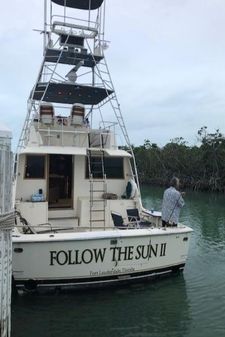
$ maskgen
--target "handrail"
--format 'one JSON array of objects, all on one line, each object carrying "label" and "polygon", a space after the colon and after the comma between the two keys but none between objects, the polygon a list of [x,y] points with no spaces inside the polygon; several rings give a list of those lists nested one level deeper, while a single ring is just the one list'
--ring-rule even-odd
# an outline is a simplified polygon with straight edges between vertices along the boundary
[{"label": "handrail", "polygon": [[[75,140],[75,138],[74,139],[72,147],[76,145],[74,144],[78,144],[76,146],[82,147],[87,147],[89,136],[90,135],[94,135],[98,136],[100,140],[101,140],[103,136],[106,142],[106,137],[108,137],[114,133],[113,130],[105,129],[91,129],[87,127],[82,130],[73,130],[69,129],[68,131],[68,126],[64,126],[63,123],[57,127],[58,126],[53,126],[45,128],[43,127],[38,123],[38,132],[42,135],[39,139],[39,144],[40,146],[40,141],[42,141],[41,145],[44,146],[49,146],[51,141],[50,142],[50,138],[57,134],[61,134],[61,146],[65,145],[64,138],[64,136],[68,135],[74,136],[72,137],[80,137]],[[108,141],[112,144],[105,147],[105,142],[103,146],[103,144],[99,144],[99,147],[95,147],[101,149],[108,148],[106,149],[112,148],[110,147],[115,148],[115,144],[114,143],[113,138],[109,138],[112,139]],[[45,140],[41,137],[46,137],[47,135],[48,139],[48,140],[43,141]]]},{"label": "handrail", "polygon": [[[88,23],[88,26],[90,26],[90,24],[94,26],[96,26],[96,21],[92,21],[84,19],[77,18],[68,16],[56,15],[52,15],[51,20],[52,18],[51,23],[54,19],[55,18],[62,18],[64,23],[67,18],[68,21],[68,19],[72,21],[83,22]],[[98,25],[99,27],[99,24]]]},{"label": "handrail", "polygon": [[[81,36],[81,37],[94,39],[99,34],[98,27],[91,27],[88,22],[88,25],[85,25],[77,23],[73,23],[62,21],[54,21],[52,24],[52,26],[51,31],[54,33],[59,35],[65,33],[71,36]],[[83,21],[85,23],[88,21],[83,20],[79,20],[79,21]],[[64,28],[68,28],[68,30],[67,30]],[[94,21],[93,24],[94,26]],[[79,33],[78,31],[79,29]]]},{"label": "handrail", "polygon": [[58,21],[54,21],[56,22],[53,22],[53,27],[52,29],[55,33],[56,29],[55,26],[61,26],[65,27],[78,29],[91,31],[92,32],[96,34],[95,37],[98,33],[98,30],[95,28],[93,28],[86,26],[75,24],[63,22]]}]

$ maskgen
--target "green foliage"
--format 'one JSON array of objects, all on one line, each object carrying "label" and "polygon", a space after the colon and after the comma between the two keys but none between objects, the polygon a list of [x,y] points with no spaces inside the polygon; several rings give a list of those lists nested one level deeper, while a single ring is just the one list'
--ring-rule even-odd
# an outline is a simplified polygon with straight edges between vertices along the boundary
[{"label": "green foliage", "polygon": [[225,191],[225,138],[218,129],[213,133],[209,133],[206,126],[203,126],[198,132],[199,146],[188,146],[187,142],[181,137],[173,139],[162,148],[158,147],[156,143],[151,143],[149,139],[145,140],[144,144],[138,147],[133,147],[139,174],[140,183],[145,183],[161,185],[166,185],[173,175],[180,177],[184,187],[188,187],[197,190]]}]

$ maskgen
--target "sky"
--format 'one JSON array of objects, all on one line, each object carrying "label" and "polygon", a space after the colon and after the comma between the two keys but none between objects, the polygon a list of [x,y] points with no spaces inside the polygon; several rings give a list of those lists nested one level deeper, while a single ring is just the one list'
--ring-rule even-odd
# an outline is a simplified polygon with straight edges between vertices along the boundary
[{"label": "sky", "polygon": [[[105,54],[132,145],[142,145],[147,138],[151,142],[163,146],[171,140],[177,137],[182,137],[191,145],[197,144],[197,131],[203,126],[207,126],[210,133],[218,129],[225,135],[225,0],[107,0],[106,13],[106,31],[105,38],[110,41],[109,46]],[[4,2],[1,6],[0,41],[1,45],[0,62],[1,73],[0,88],[0,123],[5,125],[13,132],[13,143],[17,142],[26,114],[28,96],[37,76],[42,59],[42,35],[33,29],[43,29],[43,1],[33,0],[15,0]]]}]

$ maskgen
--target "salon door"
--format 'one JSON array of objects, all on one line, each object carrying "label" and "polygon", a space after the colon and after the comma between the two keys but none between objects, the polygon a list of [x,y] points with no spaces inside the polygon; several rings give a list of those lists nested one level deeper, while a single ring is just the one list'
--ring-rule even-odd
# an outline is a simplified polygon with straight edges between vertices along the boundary
[{"label": "salon door", "polygon": [[49,154],[49,168],[48,191],[48,196],[49,208],[72,208],[72,178],[73,166],[72,155],[54,154]]}]

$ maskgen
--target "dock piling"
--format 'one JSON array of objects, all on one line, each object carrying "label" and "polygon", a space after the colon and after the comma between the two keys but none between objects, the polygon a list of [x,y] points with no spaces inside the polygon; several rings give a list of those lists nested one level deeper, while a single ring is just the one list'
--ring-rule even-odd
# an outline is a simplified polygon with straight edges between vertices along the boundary
[{"label": "dock piling", "polygon": [[11,132],[4,127],[0,126],[0,337],[10,337],[11,331],[11,294],[12,272],[12,231],[14,224],[15,215],[12,209],[12,170],[13,156],[11,150]]}]

